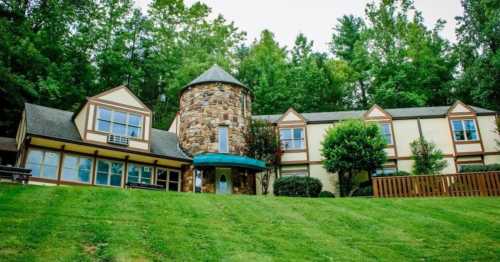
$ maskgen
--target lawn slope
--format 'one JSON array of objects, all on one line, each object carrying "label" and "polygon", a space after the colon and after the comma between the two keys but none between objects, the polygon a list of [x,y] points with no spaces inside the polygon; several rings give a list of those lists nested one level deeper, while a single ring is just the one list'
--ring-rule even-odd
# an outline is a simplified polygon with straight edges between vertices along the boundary
[{"label": "lawn slope", "polygon": [[244,196],[220,196],[204,194],[174,193],[82,187],[52,187],[0,184],[0,261],[91,261],[102,260],[125,261],[175,260],[212,261],[288,261],[292,260],[337,261],[351,260],[418,261],[436,260],[457,261],[500,261],[500,198],[438,198],[416,199],[317,199]]}]

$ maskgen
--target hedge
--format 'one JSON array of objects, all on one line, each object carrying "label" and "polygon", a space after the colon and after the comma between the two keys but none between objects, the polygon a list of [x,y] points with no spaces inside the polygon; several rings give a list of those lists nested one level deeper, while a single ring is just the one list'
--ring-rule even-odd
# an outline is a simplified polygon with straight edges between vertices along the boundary
[{"label": "hedge", "polygon": [[320,180],[316,178],[311,177],[297,176],[288,176],[284,177],[281,177],[276,180],[273,185],[274,193],[277,196],[283,196],[306,197],[318,197],[320,193],[322,188],[322,184]]},{"label": "hedge", "polygon": [[486,165],[467,165],[461,166],[461,167],[459,171],[461,173],[478,172],[493,171],[500,171],[500,164],[490,164]]},{"label": "hedge", "polygon": [[321,191],[319,195],[320,198],[334,198],[335,196],[332,192],[328,191]]}]

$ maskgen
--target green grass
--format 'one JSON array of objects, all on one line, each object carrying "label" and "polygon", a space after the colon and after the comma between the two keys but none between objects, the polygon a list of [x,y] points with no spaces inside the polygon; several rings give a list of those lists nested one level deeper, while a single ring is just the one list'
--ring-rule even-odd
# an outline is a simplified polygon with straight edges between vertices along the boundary
[{"label": "green grass", "polygon": [[494,261],[500,261],[500,198],[438,198],[416,199],[318,199],[245,196],[221,196],[205,194],[153,192],[140,190],[124,190],[100,188],[26,186],[0,184],[0,261],[155,261],[173,260],[180,261],[298,261],[302,260],[325,261]]}]

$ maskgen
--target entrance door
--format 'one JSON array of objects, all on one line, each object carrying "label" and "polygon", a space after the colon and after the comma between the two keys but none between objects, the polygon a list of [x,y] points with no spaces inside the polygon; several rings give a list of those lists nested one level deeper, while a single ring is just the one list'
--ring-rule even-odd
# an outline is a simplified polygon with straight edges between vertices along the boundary
[{"label": "entrance door", "polygon": [[216,168],[216,193],[219,194],[231,194],[232,192],[231,172],[231,168]]}]

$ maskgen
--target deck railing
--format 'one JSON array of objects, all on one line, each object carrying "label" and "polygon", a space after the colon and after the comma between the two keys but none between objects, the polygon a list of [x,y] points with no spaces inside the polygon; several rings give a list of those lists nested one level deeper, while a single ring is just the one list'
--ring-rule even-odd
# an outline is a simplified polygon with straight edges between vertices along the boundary
[{"label": "deck railing", "polygon": [[500,196],[500,172],[479,172],[477,173],[463,173],[440,175],[410,176],[374,177],[372,181],[374,197],[459,197],[482,196]]}]

